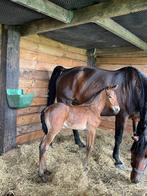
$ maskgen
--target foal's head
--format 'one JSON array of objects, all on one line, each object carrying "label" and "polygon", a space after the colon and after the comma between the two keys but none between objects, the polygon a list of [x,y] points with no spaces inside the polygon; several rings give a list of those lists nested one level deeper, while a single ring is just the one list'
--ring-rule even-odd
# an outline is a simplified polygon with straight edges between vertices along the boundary
[{"label": "foal's head", "polygon": [[117,98],[115,91],[116,90],[118,86],[116,85],[112,86],[108,86],[105,90],[106,96],[106,104],[109,109],[110,107],[112,111],[113,109],[114,114],[117,114],[120,110],[120,109]]}]

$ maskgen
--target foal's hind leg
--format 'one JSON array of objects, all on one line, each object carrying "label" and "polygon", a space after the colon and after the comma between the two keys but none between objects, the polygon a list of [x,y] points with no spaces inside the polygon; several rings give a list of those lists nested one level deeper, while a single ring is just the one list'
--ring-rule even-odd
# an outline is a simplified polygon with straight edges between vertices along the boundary
[{"label": "foal's hind leg", "polygon": [[43,139],[40,144],[39,149],[39,175],[43,181],[44,182],[48,181],[47,180],[47,176],[45,176],[45,172],[47,171],[46,162],[45,154],[50,144],[51,144],[55,137],[60,131],[51,131],[51,129],[48,133]]},{"label": "foal's hind leg", "polygon": [[87,168],[88,164],[88,160],[91,152],[94,144],[96,131],[96,127],[94,127],[90,126],[88,130],[87,137],[86,147],[87,153],[86,151],[86,156],[84,164],[85,170]]}]

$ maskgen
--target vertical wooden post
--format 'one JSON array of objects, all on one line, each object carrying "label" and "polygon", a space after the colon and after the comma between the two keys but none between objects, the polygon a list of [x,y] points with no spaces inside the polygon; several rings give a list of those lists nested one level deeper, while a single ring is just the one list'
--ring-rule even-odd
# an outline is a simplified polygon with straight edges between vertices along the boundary
[{"label": "vertical wooden post", "polygon": [[96,48],[91,48],[93,49],[88,49],[87,51],[88,63],[87,61],[88,66],[95,67],[96,67]]},{"label": "vertical wooden post", "polygon": [[1,53],[0,74],[0,154],[1,154],[11,149],[16,146],[16,110],[14,109],[10,109],[8,106],[6,96],[6,89],[9,88],[18,88],[19,72],[19,50],[20,34],[16,29],[14,26],[10,26],[2,25],[2,29],[1,38],[2,41],[1,46]]}]

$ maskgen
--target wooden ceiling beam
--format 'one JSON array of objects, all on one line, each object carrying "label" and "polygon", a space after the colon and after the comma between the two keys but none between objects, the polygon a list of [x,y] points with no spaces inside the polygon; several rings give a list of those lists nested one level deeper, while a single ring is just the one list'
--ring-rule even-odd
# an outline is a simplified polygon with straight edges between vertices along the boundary
[{"label": "wooden ceiling beam", "polygon": [[95,23],[99,25],[105,29],[111,32],[124,40],[141,49],[145,51],[147,51],[147,43],[143,41],[135,35],[117,23],[113,20],[109,18],[105,18],[107,19],[97,20]]},{"label": "wooden ceiling beam", "polygon": [[[141,11],[147,10],[147,1],[145,0],[110,0],[107,2],[101,3],[84,8],[74,11],[74,15],[72,20],[70,23],[66,24],[63,23],[55,20],[39,20],[35,22],[31,22],[25,25],[21,28],[22,35],[26,35],[40,33],[51,31],[63,28],[75,26],[91,22],[95,22],[95,21],[118,16],[124,15]],[[12,0],[15,1],[19,1],[17,0]]]},{"label": "wooden ceiling beam", "polygon": [[63,22],[66,23],[70,23],[73,17],[73,12],[65,9],[47,0],[10,0],[15,3],[23,6],[30,9],[35,11],[37,12],[53,18]]}]

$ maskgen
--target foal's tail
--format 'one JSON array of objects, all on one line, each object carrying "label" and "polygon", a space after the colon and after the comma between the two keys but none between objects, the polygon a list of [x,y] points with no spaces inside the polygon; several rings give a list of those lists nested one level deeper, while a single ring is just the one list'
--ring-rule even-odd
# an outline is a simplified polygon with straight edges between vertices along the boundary
[{"label": "foal's tail", "polygon": [[56,96],[56,82],[58,78],[61,74],[62,72],[65,68],[61,66],[56,66],[52,73],[49,83],[48,88],[48,93],[47,106],[48,106],[54,103]]},{"label": "foal's tail", "polygon": [[48,132],[48,129],[46,124],[45,121],[45,109],[47,108],[44,108],[41,113],[40,120],[41,118],[42,129],[45,134],[49,133]]},{"label": "foal's tail", "polygon": [[[48,106],[54,103],[55,102],[56,94],[56,82],[58,78],[64,69],[62,66],[56,66],[52,73],[48,86],[48,93],[47,106]],[[45,134],[49,133],[48,132],[48,129],[46,124],[45,121],[45,109],[47,108],[44,108],[41,113],[40,118],[42,126],[42,129]]]}]

